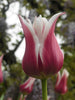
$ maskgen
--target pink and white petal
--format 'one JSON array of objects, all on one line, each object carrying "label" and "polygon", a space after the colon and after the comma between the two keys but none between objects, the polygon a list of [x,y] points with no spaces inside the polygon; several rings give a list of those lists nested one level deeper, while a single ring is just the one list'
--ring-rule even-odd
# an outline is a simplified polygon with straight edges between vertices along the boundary
[{"label": "pink and white petal", "polygon": [[33,27],[38,38],[41,43],[42,34],[43,26],[42,16],[40,15],[39,17],[35,17],[34,24],[33,22]]},{"label": "pink and white petal", "polygon": [[44,17],[42,17],[43,22],[46,26],[46,23],[48,23],[48,20]]},{"label": "pink and white petal", "polygon": [[57,77],[56,86],[60,85],[59,84],[61,79],[61,75],[59,71],[57,74]]},{"label": "pink and white petal", "polygon": [[68,89],[67,88],[67,77],[65,76],[61,78],[58,89],[59,89],[59,90],[62,94],[66,93]]},{"label": "pink and white petal", "polygon": [[64,69],[62,74],[62,78],[64,76],[68,77],[69,76],[69,72],[65,69]]},{"label": "pink and white petal", "polygon": [[[46,38],[44,42],[43,50],[42,51],[42,55],[44,66],[44,70],[46,73],[47,74],[52,73],[52,74],[56,73],[62,68],[63,62],[64,57],[62,52],[58,44],[54,33],[52,34],[51,35],[52,29],[51,27],[51,31],[50,29],[49,33]],[[45,66],[46,66],[46,67],[45,68]]]},{"label": "pink and white petal", "polygon": [[[38,73],[36,66],[37,66],[36,51],[36,47],[37,43],[38,40],[36,35],[31,25],[32,24],[30,24],[25,21],[19,16],[20,21],[23,29],[26,41],[26,48],[25,53],[23,59],[22,65],[24,70],[26,74],[31,75],[36,75],[34,73],[38,74],[36,73]],[[30,66],[31,66],[31,67],[30,68]]]},{"label": "pink and white petal", "polygon": [[43,34],[44,38],[43,36],[43,41],[41,45],[43,45],[43,47],[41,51],[43,51],[41,53],[42,57],[41,57],[43,60],[44,66],[44,70],[47,74],[51,73],[54,74],[52,73],[57,73],[61,68],[63,64],[63,58],[64,58],[61,50],[56,39],[54,32],[55,25],[57,20],[60,15],[65,14],[63,13],[59,13],[55,15],[50,19],[49,23],[47,23],[44,31],[44,36]]},{"label": "pink and white petal", "polygon": [[[38,40],[37,36],[36,35],[32,26],[32,24],[30,20],[28,19],[24,20],[24,18],[20,16],[19,17],[20,21],[22,25],[23,31],[25,31],[24,27],[25,28],[24,26],[26,26],[30,32],[35,42],[35,44]],[[28,33],[24,32],[24,36],[25,35]]]},{"label": "pink and white petal", "polygon": [[62,75],[60,82],[60,84],[62,84],[64,88],[65,90],[67,86],[67,79],[69,75],[69,72],[65,69],[64,68]]},{"label": "pink and white petal", "polygon": [[35,80],[35,78],[30,77],[24,84],[20,85],[20,91],[21,91],[28,94],[29,93],[32,91],[34,82]]},{"label": "pink and white petal", "polygon": [[69,72],[65,69],[64,68],[62,75],[60,82],[58,86],[56,86],[56,88],[61,94],[65,94],[66,93],[68,89],[67,88],[67,79],[69,75]]},{"label": "pink and white petal", "polygon": [[68,71],[65,69],[64,68],[59,84],[58,82],[58,86],[56,82],[55,90],[60,93],[63,94],[65,94],[66,93],[68,89],[67,88],[67,79],[69,75]]},{"label": "pink and white petal", "polygon": [[48,22],[46,18],[43,17],[42,19],[43,21],[43,25],[42,34],[44,34],[45,27]]},{"label": "pink and white petal", "polygon": [[44,41],[52,27],[52,33],[54,33],[56,21],[57,21],[58,17],[64,14],[65,14],[65,12],[61,12],[59,13],[58,13],[51,17],[49,21],[46,25],[44,32],[44,37],[43,38],[44,40],[42,41]]},{"label": "pink and white petal", "polygon": [[35,78],[30,77],[26,83],[26,87],[24,88],[29,88],[31,90],[33,87],[33,83],[34,85]]}]

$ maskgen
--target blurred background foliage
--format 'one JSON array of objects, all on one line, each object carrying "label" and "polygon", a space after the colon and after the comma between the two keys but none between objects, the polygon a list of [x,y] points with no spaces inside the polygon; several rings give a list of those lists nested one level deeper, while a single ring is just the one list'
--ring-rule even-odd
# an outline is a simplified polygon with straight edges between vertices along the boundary
[{"label": "blurred background foliage", "polygon": [[[63,68],[66,68],[69,72],[70,75],[68,81],[68,92],[64,95],[60,96],[62,97],[58,99],[61,100],[75,100],[75,0],[0,0],[0,55],[4,54],[3,63],[3,67],[4,81],[1,85],[0,83],[0,96],[2,99],[4,94],[4,100],[7,100],[8,96],[13,98],[13,100],[17,100],[19,96],[20,92],[19,91],[19,85],[24,82],[27,77],[23,71],[22,68],[21,62],[15,55],[15,53],[19,47],[22,42],[24,38],[24,34],[23,36],[22,31],[21,31],[16,34],[20,36],[20,40],[16,39],[16,43],[12,43],[12,47],[13,45],[14,49],[9,49],[9,45],[8,45],[11,40],[12,37],[10,35],[7,30],[14,28],[13,29],[17,26],[14,24],[15,25],[10,25],[8,26],[7,22],[6,24],[7,17],[6,13],[9,9],[12,3],[14,3],[19,2],[20,6],[19,9],[18,14],[22,15],[25,19],[26,17],[26,15],[23,15],[21,9],[24,8],[27,10],[25,11],[29,11],[29,15],[28,17],[33,21],[34,16],[36,16],[40,15],[40,14],[48,19],[54,14],[60,12],[66,12],[66,15],[63,16],[59,18],[59,19],[56,26],[56,31],[55,29],[56,36],[59,36],[59,38],[62,38],[62,41],[65,41],[60,43],[61,47],[64,52],[64,63]],[[13,90],[12,91],[12,92],[9,91]]]}]

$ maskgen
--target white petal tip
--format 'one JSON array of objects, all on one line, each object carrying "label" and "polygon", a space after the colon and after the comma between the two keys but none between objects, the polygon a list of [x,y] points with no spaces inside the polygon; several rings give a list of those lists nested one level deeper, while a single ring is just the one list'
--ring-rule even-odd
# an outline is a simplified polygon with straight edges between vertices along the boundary
[{"label": "white petal tip", "polygon": [[68,78],[69,75],[69,72],[65,69],[64,68],[62,76],[65,74]]}]

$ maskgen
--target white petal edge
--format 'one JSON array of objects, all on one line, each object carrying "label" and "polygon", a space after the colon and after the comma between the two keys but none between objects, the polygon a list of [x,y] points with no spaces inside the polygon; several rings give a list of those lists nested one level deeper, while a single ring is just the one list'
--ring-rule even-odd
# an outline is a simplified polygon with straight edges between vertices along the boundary
[{"label": "white petal edge", "polygon": [[[38,64],[38,58],[39,46],[39,41],[37,35],[36,35],[32,25],[30,20],[28,19],[24,20],[24,18],[20,16],[19,17],[21,20],[22,18],[23,23],[27,26],[31,33],[33,37],[35,44],[35,50],[37,62],[37,66]],[[27,21],[26,22],[26,20],[27,20]]]},{"label": "white petal edge", "polygon": [[43,22],[41,14],[39,17],[35,17],[33,24],[33,29],[34,27],[35,33],[37,34],[40,44],[41,42],[42,34],[43,26]]},{"label": "white petal edge", "polygon": [[35,33],[30,20],[28,19],[24,20],[24,18],[20,16],[19,15],[20,19],[22,19],[23,22],[27,27],[30,31],[33,37],[34,41],[37,41],[38,39]]},{"label": "white petal edge", "polygon": [[[40,57],[43,63],[43,58],[42,54],[44,43],[45,40],[52,25],[55,20],[61,15],[65,14],[65,12],[61,12],[56,14],[50,18],[49,23],[48,21],[44,21],[46,22],[45,25],[46,23],[45,27],[44,32],[42,36],[44,37],[42,37],[41,46],[40,53]],[[64,54],[63,57],[64,59]],[[62,52],[62,51],[61,50],[61,52]]]},{"label": "white petal edge", "polygon": [[34,85],[35,78],[31,78],[29,82],[25,87],[25,90],[27,88],[31,89],[32,85],[33,83]]},{"label": "white petal edge", "polygon": [[61,77],[60,70],[57,74],[58,80],[56,86],[58,86],[61,80]]},{"label": "white petal edge", "polygon": [[61,12],[59,13],[58,13],[52,16],[47,24],[46,24],[44,32],[43,43],[46,38],[52,25],[57,18],[61,15],[65,14],[65,12]]},{"label": "white petal edge", "polygon": [[69,71],[68,73],[67,69],[64,69],[62,74],[62,78],[65,74],[67,78],[69,75]]}]

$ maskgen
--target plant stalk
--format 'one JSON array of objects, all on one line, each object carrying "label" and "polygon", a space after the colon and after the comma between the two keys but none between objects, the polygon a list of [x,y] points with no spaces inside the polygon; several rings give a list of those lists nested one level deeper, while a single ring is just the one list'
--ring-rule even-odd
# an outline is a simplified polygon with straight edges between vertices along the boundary
[{"label": "plant stalk", "polygon": [[42,96],[43,100],[47,100],[47,79],[40,80],[42,81]]}]

